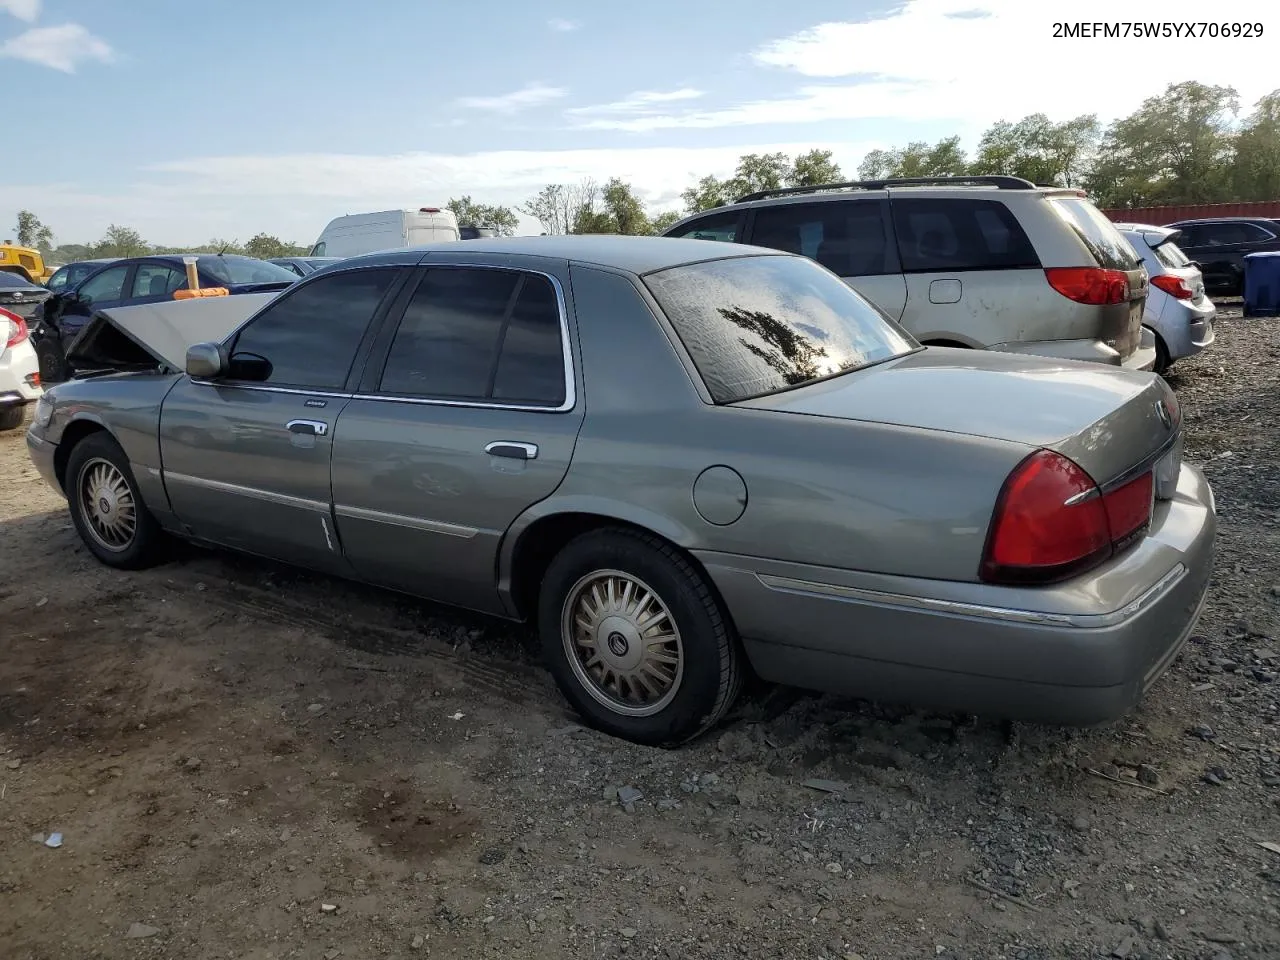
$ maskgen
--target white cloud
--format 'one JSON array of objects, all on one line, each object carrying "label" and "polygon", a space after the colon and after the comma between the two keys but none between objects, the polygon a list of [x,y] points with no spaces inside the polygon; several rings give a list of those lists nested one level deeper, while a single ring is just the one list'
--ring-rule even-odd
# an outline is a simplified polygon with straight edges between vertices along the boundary
[{"label": "white cloud", "polygon": [[[1108,23],[1120,16],[1136,16],[1111,0],[1080,0],[1066,7],[1016,0],[907,0],[886,14],[855,21],[825,23],[765,45],[753,54],[756,64],[811,79],[788,95],[741,101],[716,109],[655,111],[643,116],[599,116],[585,122],[591,128],[634,132],[875,119],[952,122],[959,128],[978,129],[996,120],[1043,112],[1055,119],[1096,112],[1105,121],[1131,112],[1147,97],[1158,95],[1168,83],[1190,80],[1236,87],[1246,107],[1275,86],[1274,73],[1266,67],[1276,58],[1277,42],[1270,30],[1261,38],[1054,38],[1055,21]],[[1140,14],[1158,22],[1255,23],[1264,19],[1255,0],[1219,0],[1208,19],[1201,0],[1169,0]]]},{"label": "white cloud", "polygon": [[59,26],[32,28],[6,41],[0,48],[0,56],[23,60],[68,73],[74,73],[78,63],[92,60],[105,63],[111,61],[114,55],[111,47],[79,24],[70,23]]},{"label": "white cloud", "polygon": [[547,25],[552,31],[559,32],[572,32],[580,29],[583,25],[580,21],[558,18],[553,18],[548,21]]},{"label": "white cloud", "polygon": [[0,0],[0,11],[8,13],[20,20],[27,22],[35,22],[38,18],[41,6],[41,0]]},{"label": "white cloud", "polygon": [[703,91],[692,88],[680,88],[668,91],[638,91],[630,94],[622,100],[609,103],[577,107],[566,110],[568,115],[631,114],[651,111],[656,107],[669,103],[685,101],[701,98],[705,95]]},{"label": "white cloud", "polygon": [[504,113],[511,113],[524,109],[541,105],[566,96],[568,91],[563,88],[549,86],[539,83],[529,83],[519,90],[496,96],[479,96],[459,98],[458,105],[466,108]]},{"label": "white cloud", "polygon": [[[311,243],[328,220],[343,214],[447,202],[448,198],[469,194],[478,201],[513,206],[524,203],[548,183],[570,183],[589,176],[602,183],[613,175],[630,182],[654,211],[678,208],[680,192],[705,174],[731,175],[740,154],[780,151],[793,154],[815,148],[831,150],[844,169],[853,170],[866,151],[884,143],[806,142],[745,142],[725,147],[501,151],[472,154],[407,153],[395,156],[329,155],[236,156],[199,158],[159,163],[137,172],[136,182],[111,182],[89,191],[79,184],[0,182],[0,222],[11,222],[19,208],[36,209],[62,242],[97,240],[111,222],[132,226],[153,242],[181,244],[202,242],[212,236],[247,238],[262,230],[299,243]],[[521,232],[541,232],[535,221],[525,219]]]}]

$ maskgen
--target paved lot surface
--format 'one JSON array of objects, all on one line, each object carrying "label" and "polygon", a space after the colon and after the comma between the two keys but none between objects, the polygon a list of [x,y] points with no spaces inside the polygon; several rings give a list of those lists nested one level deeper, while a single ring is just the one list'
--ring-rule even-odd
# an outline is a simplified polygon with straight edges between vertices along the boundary
[{"label": "paved lot surface", "polygon": [[[1274,958],[1280,955],[1280,846],[1280,780],[1280,449],[1280,320],[1242,320],[1228,310],[1213,351],[1172,376],[1189,421],[1188,458],[1207,464],[1223,517],[1213,600],[1194,642],[1138,712],[1113,729],[1085,732],[966,723],[892,708],[784,692],[756,693],[719,733],[678,753],[636,748],[579,728],[534,658],[524,630],[235,556],[195,551],[156,571],[126,575],[100,568],[78,544],[60,499],[35,476],[19,433],[0,436],[0,956],[10,960],[81,958],[633,957],[960,958]],[[619,787],[643,794],[627,808],[617,801]],[[840,782],[831,793],[804,784],[814,779]],[[64,838],[56,850],[39,842],[53,830]]]}]

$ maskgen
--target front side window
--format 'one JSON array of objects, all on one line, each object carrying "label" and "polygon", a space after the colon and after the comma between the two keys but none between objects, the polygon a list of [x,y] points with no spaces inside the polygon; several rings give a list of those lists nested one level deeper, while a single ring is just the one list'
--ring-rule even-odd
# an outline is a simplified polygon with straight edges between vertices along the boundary
[{"label": "front side window", "polygon": [[739,211],[717,214],[713,214],[688,223],[664,235],[670,237],[699,239],[726,242],[736,242],[741,218]]},{"label": "front side window", "polygon": [[552,283],[543,276],[494,269],[441,267],[429,269],[410,300],[391,345],[379,387],[382,392],[419,397],[556,407],[565,401],[566,384],[559,302]]},{"label": "front side window", "polygon": [[123,292],[128,266],[121,266],[107,269],[89,278],[80,288],[78,292],[80,299],[87,304],[114,302],[123,298]]},{"label": "front side window", "polygon": [[750,242],[755,245],[800,254],[816,261],[842,277],[882,275],[892,271],[881,200],[829,201],[815,203],[788,203],[759,209],[756,214]]},{"label": "front side window", "polygon": [[701,262],[665,269],[643,279],[687,350],[716,404],[726,404],[788,389],[908,353],[919,345],[841,280],[806,259],[797,257],[753,256]]},{"label": "front side window", "polygon": [[[397,276],[394,268],[354,270],[316,279],[271,304],[234,337],[228,349],[232,360],[232,379],[246,379],[278,386],[336,390],[344,386],[360,342],[380,303]],[[237,376],[237,369],[254,371],[253,375]]]},{"label": "front side window", "polygon": [[929,198],[894,198],[892,202],[893,217],[904,272],[926,273],[1037,268],[1041,265],[1033,246],[1016,218],[1004,203],[988,200]]}]

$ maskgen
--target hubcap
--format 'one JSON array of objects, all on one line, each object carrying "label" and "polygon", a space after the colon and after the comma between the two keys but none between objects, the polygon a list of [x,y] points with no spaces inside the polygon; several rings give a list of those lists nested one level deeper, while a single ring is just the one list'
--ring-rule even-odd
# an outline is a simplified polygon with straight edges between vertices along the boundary
[{"label": "hubcap", "polygon": [[670,612],[656,592],[638,578],[617,570],[600,570],[581,578],[569,592],[562,610],[562,639],[569,662],[578,680],[597,702],[619,715],[642,717],[655,715],[673,700],[683,680],[683,649],[680,633]]},{"label": "hubcap", "polygon": [[121,471],[108,461],[100,458],[93,458],[81,469],[80,496],[83,515],[89,532],[97,543],[105,549],[115,552],[123,551],[131,545],[135,536],[137,516],[134,494]]}]

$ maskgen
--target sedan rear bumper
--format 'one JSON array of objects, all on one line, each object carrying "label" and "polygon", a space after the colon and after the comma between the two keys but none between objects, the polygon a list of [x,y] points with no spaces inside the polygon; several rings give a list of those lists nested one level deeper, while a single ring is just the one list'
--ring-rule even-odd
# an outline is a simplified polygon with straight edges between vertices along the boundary
[{"label": "sedan rear bumper", "polygon": [[1184,465],[1175,499],[1158,505],[1151,532],[1140,544],[1075,582],[1048,588],[1008,588],[914,580],[708,554],[699,556],[727,604],[755,670],[766,680],[835,693],[911,704],[919,707],[1057,724],[1090,725],[1115,719],[1130,710],[1170,665],[1194,628],[1207,594],[1217,524],[1211,490],[1198,470]]},{"label": "sedan rear bumper", "polygon": [[992,345],[988,349],[999,351],[1048,357],[1058,359],[1100,363],[1132,370],[1151,370],[1155,367],[1156,355],[1154,340],[1147,331],[1143,336],[1140,346],[1127,357],[1122,357],[1118,351],[1102,341],[1089,339],[1033,341],[1016,341]]}]

